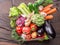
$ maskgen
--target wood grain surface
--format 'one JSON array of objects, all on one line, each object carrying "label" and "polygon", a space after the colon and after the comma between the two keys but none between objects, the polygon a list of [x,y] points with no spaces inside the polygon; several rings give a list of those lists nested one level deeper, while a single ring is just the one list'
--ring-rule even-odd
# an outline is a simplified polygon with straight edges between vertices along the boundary
[{"label": "wood grain surface", "polygon": [[[9,24],[9,17],[8,19],[9,11],[10,7],[14,6],[18,6],[21,2],[25,2],[27,5],[28,2],[32,2],[33,4],[34,0],[0,0],[0,45],[19,45],[17,41],[13,40],[11,37],[11,28]],[[60,45],[60,1],[56,0],[58,1],[54,1],[54,7],[58,8],[57,9],[57,11],[54,15],[54,19],[52,20],[51,21],[52,24],[56,32],[56,34],[57,34],[55,39],[49,42],[43,42],[43,43],[35,41],[33,42],[27,42],[22,45]]]}]

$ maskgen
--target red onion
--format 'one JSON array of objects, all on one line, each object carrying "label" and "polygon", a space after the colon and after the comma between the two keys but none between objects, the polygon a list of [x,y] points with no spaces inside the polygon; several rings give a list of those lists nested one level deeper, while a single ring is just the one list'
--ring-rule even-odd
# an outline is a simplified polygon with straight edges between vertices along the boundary
[{"label": "red onion", "polygon": [[20,16],[16,21],[16,25],[21,26],[23,26],[25,22],[26,18],[22,16]]}]

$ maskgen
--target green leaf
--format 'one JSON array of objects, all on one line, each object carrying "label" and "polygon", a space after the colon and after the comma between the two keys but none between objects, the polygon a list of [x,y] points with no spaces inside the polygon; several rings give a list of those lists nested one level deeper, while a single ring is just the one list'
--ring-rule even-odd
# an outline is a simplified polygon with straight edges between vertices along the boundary
[{"label": "green leaf", "polygon": [[46,34],[45,32],[45,36],[44,40],[48,40],[49,39],[47,35]]},{"label": "green leaf", "polygon": [[19,34],[17,34],[15,29],[13,29],[12,32],[12,38],[13,38],[20,41],[21,40],[23,39],[19,36],[17,35]]},{"label": "green leaf", "polygon": [[15,28],[16,24],[16,21],[15,20],[11,20],[10,23],[11,27],[14,28]]},{"label": "green leaf", "polygon": [[13,17],[18,16],[20,12],[18,8],[16,7],[12,7],[11,9],[10,7],[9,16],[9,17]]}]

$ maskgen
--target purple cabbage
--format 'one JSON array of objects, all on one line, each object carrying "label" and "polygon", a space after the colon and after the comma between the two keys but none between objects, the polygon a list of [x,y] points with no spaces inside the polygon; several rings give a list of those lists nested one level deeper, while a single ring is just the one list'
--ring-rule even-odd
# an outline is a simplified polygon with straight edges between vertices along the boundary
[{"label": "purple cabbage", "polygon": [[26,18],[22,16],[20,16],[16,21],[16,25],[19,26],[23,26],[25,22]]}]

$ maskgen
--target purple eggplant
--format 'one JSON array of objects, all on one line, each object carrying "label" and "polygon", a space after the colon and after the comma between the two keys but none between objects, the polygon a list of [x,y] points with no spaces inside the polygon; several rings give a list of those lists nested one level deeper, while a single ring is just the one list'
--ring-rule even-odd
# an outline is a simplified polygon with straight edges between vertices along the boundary
[{"label": "purple eggplant", "polygon": [[41,29],[38,29],[37,34],[38,32],[38,36],[42,36],[44,33],[44,32],[43,28],[39,28]]},{"label": "purple eggplant", "polygon": [[47,21],[46,21],[43,27],[43,28],[47,34],[50,38],[55,38],[56,37],[56,33],[52,25],[52,24]]}]

